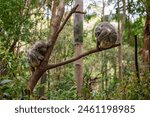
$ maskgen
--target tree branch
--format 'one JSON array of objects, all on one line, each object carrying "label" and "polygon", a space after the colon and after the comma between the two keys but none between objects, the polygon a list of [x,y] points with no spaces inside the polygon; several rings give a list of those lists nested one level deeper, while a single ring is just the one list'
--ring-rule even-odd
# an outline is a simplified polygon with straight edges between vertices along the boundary
[{"label": "tree branch", "polygon": [[[63,15],[64,15],[64,9],[65,3],[64,5],[64,0],[61,0],[57,9],[57,14],[55,13],[56,14],[51,13],[54,15],[52,20],[51,18],[51,27],[49,39],[51,45],[50,46],[48,49],[48,50],[45,56],[44,61],[47,63],[49,59],[53,49],[56,41],[59,34],[59,32],[57,35],[57,32],[59,29]],[[44,64],[43,64],[44,66],[46,65]],[[56,7],[55,5],[54,7]]]},{"label": "tree branch", "polygon": [[103,49],[99,49],[95,48],[97,49],[93,49],[80,55],[80,56],[73,58],[69,60],[64,61],[59,63],[53,64],[48,65],[46,68],[46,70],[51,69],[64,65],[75,61],[90,54],[102,51],[113,48],[119,46],[120,46],[120,44],[116,44],[108,48]]},{"label": "tree branch", "polygon": [[73,12],[75,13],[86,14],[86,12],[78,11]]},{"label": "tree branch", "polygon": [[[50,43],[51,41],[50,45],[51,43],[50,47],[49,47],[44,59],[41,63],[39,67],[33,72],[28,82],[28,86],[26,86],[30,88],[27,88],[31,91],[29,92],[32,92],[38,81],[45,71],[46,70],[45,67],[47,64],[53,49],[58,36],[58,34],[56,35],[57,32],[60,26],[61,22],[64,12],[64,8],[65,4],[64,5],[64,0],[61,0],[57,8],[57,15],[56,12],[56,4],[53,5],[54,8],[53,9],[52,14],[54,15],[52,19],[51,20],[51,30],[49,34],[50,35],[49,38]],[[55,0],[52,1],[55,3]]]},{"label": "tree branch", "polygon": [[77,6],[73,7],[67,16],[62,24],[58,30],[56,34],[58,35],[62,30],[65,25],[70,17],[71,17],[74,12],[75,14],[77,7],[80,5],[75,5]]}]

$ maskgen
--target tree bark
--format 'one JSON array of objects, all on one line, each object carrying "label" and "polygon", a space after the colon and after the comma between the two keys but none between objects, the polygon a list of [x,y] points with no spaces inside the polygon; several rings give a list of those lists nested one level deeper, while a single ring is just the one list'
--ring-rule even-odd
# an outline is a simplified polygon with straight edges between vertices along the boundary
[{"label": "tree bark", "polygon": [[119,3],[120,5],[120,0],[118,0],[118,40],[121,45],[118,47],[118,52],[119,50],[118,54],[118,58],[119,70],[119,77],[118,75],[119,79],[122,79],[122,41],[121,37],[120,24],[120,7]]},{"label": "tree bark", "polygon": [[118,55],[119,53],[118,57],[119,61],[119,79],[122,79],[123,78],[122,69],[122,38],[124,29],[126,14],[126,4],[125,0],[122,0],[123,6],[123,15],[122,20],[122,24],[120,27],[120,7],[119,3],[120,5],[120,0],[118,0],[118,38],[120,45],[118,48],[119,50]]},{"label": "tree bark", "polygon": [[78,56],[65,61],[58,63],[50,64],[45,67],[46,70],[52,69],[66,64],[73,62],[81,58],[94,53],[106,50],[111,49],[115,47],[120,46],[120,44],[116,44],[108,48],[99,49],[95,48],[83,53],[84,54],[82,54]]},{"label": "tree bark", "polygon": [[56,41],[59,34],[59,33],[56,32],[60,30],[58,29],[62,27],[60,27],[61,22],[64,12],[64,0],[61,0],[58,7],[57,15],[55,12],[56,4],[54,4],[53,8],[54,6],[54,8],[52,12],[54,13],[53,18],[52,20],[51,18],[51,25],[50,29],[51,28],[49,36],[49,41],[50,45],[44,59],[38,68],[33,72],[31,77],[30,78],[28,82],[27,90],[30,90],[28,91],[33,92],[33,90],[38,81],[43,74],[46,70],[45,66],[46,67],[48,63],[48,61],[50,57]]},{"label": "tree bark", "polygon": [[[83,46],[82,48],[83,36],[83,14],[75,13],[74,18],[74,45],[75,43],[74,48],[74,56],[76,57],[82,54],[82,50]],[[83,83],[83,62],[82,58],[74,62],[74,75],[76,80],[77,88],[77,94],[80,98],[81,95]],[[83,12],[83,0],[76,0],[75,3],[75,5],[79,4],[79,6],[77,10],[81,12]]]},{"label": "tree bark", "polygon": [[41,78],[40,84],[44,86],[40,87],[39,93],[39,97],[40,97],[44,96],[45,92],[45,88],[44,84],[46,83],[46,78],[47,74],[45,73],[44,73]]},{"label": "tree bark", "polygon": [[[27,92],[29,92],[29,96],[33,91],[33,90],[37,83],[40,78],[45,71],[49,69],[53,67],[51,67],[49,68],[48,61],[50,57],[56,41],[59,34],[62,30],[66,23],[73,13],[77,13],[84,14],[83,12],[77,11],[76,10],[79,5],[77,5],[73,8],[71,10],[68,15],[62,23],[61,25],[61,21],[64,13],[64,9],[65,3],[64,5],[64,0],[61,0],[58,7],[57,12],[56,14],[55,10],[56,12],[56,6],[55,6],[57,4],[53,4],[54,6],[51,8],[53,8],[52,12],[53,16],[52,16],[53,18],[51,20],[51,27],[49,28],[51,28],[48,38],[50,47],[49,45],[49,47],[43,61],[41,63],[39,67],[37,68],[36,69],[32,74],[28,82],[27,88]],[[52,3],[55,3],[55,0],[52,0]],[[56,68],[54,65],[53,68]],[[61,63],[60,63],[61,65],[63,64]],[[58,66],[58,65],[59,64],[55,65]]]}]

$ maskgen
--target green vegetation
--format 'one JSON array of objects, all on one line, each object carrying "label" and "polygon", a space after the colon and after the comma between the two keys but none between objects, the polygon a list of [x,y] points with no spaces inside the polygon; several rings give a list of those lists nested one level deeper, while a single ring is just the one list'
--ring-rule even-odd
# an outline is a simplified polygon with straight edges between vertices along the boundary
[{"label": "green vegetation", "polygon": [[[131,7],[127,9],[128,13],[126,18],[125,27],[122,40],[123,40],[123,53],[122,57],[123,59],[122,63],[123,69],[123,79],[118,79],[118,48],[112,48],[112,49],[96,53],[89,55],[83,58],[83,64],[84,76],[83,81],[82,96],[77,96],[76,89],[76,83],[74,77],[74,67],[73,62],[53,69],[48,70],[46,73],[46,82],[43,84],[38,83],[30,99],[39,99],[39,91],[44,85],[45,89],[45,96],[49,99],[57,100],[58,99],[65,99],[63,100],[72,99],[72,100],[79,99],[94,99],[98,100],[105,99],[116,99],[143,100],[150,99],[150,71],[144,69],[142,54],[140,52],[143,46],[143,32],[145,27],[146,15],[146,11],[149,7],[143,6],[140,0],[137,1],[141,4],[136,4],[136,0],[135,2],[129,0],[127,6],[131,5]],[[45,3],[41,2],[43,0],[33,0],[29,3],[24,3],[24,0],[0,0],[0,100],[7,99],[15,100],[18,99],[29,99],[28,96],[25,96],[25,88],[27,87],[27,83],[31,75],[28,64],[26,60],[26,50],[31,47],[34,42],[38,40],[47,40],[49,35],[50,26],[50,22],[51,6],[49,6],[49,3]],[[73,30],[73,20],[71,17],[60,34],[54,47],[54,49],[48,63],[56,63],[61,62],[73,57],[74,53]],[[94,28],[100,21],[99,14],[103,12],[99,10],[99,13],[89,12],[92,9],[98,9],[99,7],[96,2],[89,5],[87,9],[83,25],[84,25],[83,38],[83,52],[96,48],[96,43],[94,35]],[[138,37],[138,60],[139,65],[140,79],[136,76],[135,60],[134,55],[134,37],[136,34]],[[117,11],[117,7],[113,15],[109,15],[108,21],[117,23],[118,16],[116,15]],[[73,5],[72,0],[66,0],[66,9],[70,9],[70,5]],[[113,2],[114,6],[116,6],[117,2]]]}]

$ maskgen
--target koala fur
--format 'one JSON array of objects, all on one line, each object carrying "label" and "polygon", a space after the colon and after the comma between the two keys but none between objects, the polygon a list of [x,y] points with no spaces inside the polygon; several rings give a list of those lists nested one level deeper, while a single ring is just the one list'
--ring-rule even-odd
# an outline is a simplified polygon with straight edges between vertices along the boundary
[{"label": "koala fur", "polygon": [[97,48],[100,48],[98,49],[103,48],[108,48],[112,46],[116,43],[117,39],[117,33],[114,27],[110,23],[106,22],[103,22],[97,26],[95,30],[95,35],[97,43]]},{"label": "koala fur", "polygon": [[35,42],[35,43],[32,47],[32,48],[27,51],[27,60],[31,69],[32,69],[33,72],[37,66],[38,67],[43,59],[44,59],[44,57],[47,51],[49,46],[48,42],[42,41],[39,41]]}]

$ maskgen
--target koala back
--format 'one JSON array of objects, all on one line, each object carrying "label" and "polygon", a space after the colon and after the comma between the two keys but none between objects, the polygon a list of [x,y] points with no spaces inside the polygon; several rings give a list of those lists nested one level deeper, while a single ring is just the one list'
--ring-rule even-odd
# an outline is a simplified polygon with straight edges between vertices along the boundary
[{"label": "koala back", "polygon": [[96,44],[100,44],[96,46],[99,48],[108,48],[115,44],[117,40],[117,33],[114,27],[110,23],[106,22],[103,22],[97,26],[95,30],[95,36],[98,43]]}]

